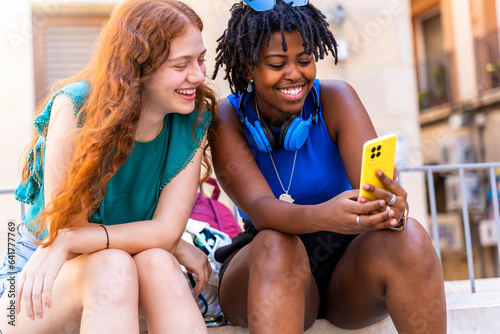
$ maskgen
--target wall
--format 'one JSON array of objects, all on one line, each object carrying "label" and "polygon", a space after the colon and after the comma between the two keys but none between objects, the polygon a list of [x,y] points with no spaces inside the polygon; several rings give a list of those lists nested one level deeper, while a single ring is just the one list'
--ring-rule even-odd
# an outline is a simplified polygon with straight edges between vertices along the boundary
[{"label": "wall", "polygon": [[497,108],[495,111],[487,114],[486,126],[484,136],[487,145],[485,155],[485,162],[491,162],[500,161],[500,145],[497,144],[500,143],[500,135],[499,131],[500,127],[500,109]]},{"label": "wall", "polygon": [[496,28],[497,24],[496,15],[496,7],[495,0],[483,0],[479,1],[475,0],[469,0],[469,4],[471,11],[471,17],[473,36],[476,37],[482,36]]},{"label": "wall", "polygon": [[[0,63],[0,181],[0,189],[12,189],[19,183],[19,157],[31,138],[31,129],[30,124],[32,119],[33,101],[33,63],[31,37],[31,20],[30,7],[28,1],[19,1],[14,4],[6,2],[0,3]],[[6,251],[6,241],[8,219],[14,219],[19,223],[20,217],[20,206],[11,195],[0,195],[0,255]]]}]

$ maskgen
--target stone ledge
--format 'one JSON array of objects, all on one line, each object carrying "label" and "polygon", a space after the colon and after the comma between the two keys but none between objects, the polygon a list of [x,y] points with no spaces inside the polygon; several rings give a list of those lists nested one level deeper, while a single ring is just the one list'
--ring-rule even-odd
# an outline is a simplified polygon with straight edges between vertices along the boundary
[{"label": "stone ledge", "polygon": [[[385,319],[378,323],[360,330],[345,330],[334,326],[324,319],[317,320],[312,327],[305,332],[305,334],[326,334],[330,333],[335,334],[342,334],[346,333],[355,334],[365,333],[376,334],[398,334],[389,316]],[[248,329],[240,327],[234,326],[226,326],[222,327],[214,328],[209,328],[208,333],[211,334],[245,334],[249,333]]]},{"label": "stone ledge", "polygon": [[[481,334],[500,333],[500,278],[494,278],[490,279],[482,279],[476,280],[476,289],[477,293],[470,293],[470,281],[451,281],[445,282],[447,305],[448,333],[459,334],[469,334],[476,333]],[[397,334],[397,331],[390,317],[388,317],[378,323],[368,327],[358,330],[345,330],[334,326],[324,319],[317,320],[313,326],[304,333],[309,334],[360,334],[364,333],[375,334]],[[215,328],[209,328],[208,334],[245,334],[249,333],[248,329],[235,326],[226,326]]]}]

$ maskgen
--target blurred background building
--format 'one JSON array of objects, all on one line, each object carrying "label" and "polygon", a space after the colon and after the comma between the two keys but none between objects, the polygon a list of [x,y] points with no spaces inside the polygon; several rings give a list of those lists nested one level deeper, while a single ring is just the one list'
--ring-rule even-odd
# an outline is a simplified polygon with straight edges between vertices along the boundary
[{"label": "blurred background building", "polygon": [[[357,91],[371,118],[379,135],[394,131],[398,136],[396,164],[401,167],[500,160],[500,131],[495,131],[500,121],[500,66],[498,26],[500,9],[500,0],[311,0],[326,15],[339,44],[340,62],[335,67],[333,58],[328,57],[318,63],[318,79],[335,78],[349,82]],[[14,189],[20,181],[21,154],[31,139],[35,105],[50,92],[50,85],[58,80],[72,75],[82,69],[91,56],[94,43],[101,27],[118,1],[106,0],[49,0],[41,1],[19,0],[0,3],[0,189]],[[435,174],[439,229],[446,279],[467,279],[467,270],[459,193],[455,174]],[[488,211],[488,190],[485,176],[478,173],[469,173],[467,186],[473,197],[470,208],[472,214],[476,263],[478,276],[487,277],[498,276],[498,261],[495,257],[494,225],[485,222],[492,215]],[[207,77],[212,76],[217,39],[224,32],[233,0],[186,0],[201,16],[205,25],[203,33],[207,54]],[[424,224],[431,233],[425,182],[422,174],[412,172],[402,174],[401,181],[408,191],[411,214]],[[7,251],[5,236],[9,220],[20,221],[20,206],[11,195],[0,195],[0,255]],[[222,74],[212,83],[221,98],[230,93]],[[480,226],[485,226],[484,238],[480,239]]]},{"label": "blurred background building", "polygon": [[[411,0],[414,53],[416,68],[422,153],[424,165],[484,162],[496,162],[500,160],[500,89],[500,53],[499,36],[500,0]],[[488,179],[485,171],[467,173],[465,187],[469,200],[469,211],[476,267],[476,272],[483,277],[498,274],[498,263],[496,248],[497,232],[494,223]],[[443,261],[450,279],[464,276],[462,264],[465,258],[462,225],[462,209],[459,180],[457,174],[438,173],[434,175],[441,240],[444,247]]]}]

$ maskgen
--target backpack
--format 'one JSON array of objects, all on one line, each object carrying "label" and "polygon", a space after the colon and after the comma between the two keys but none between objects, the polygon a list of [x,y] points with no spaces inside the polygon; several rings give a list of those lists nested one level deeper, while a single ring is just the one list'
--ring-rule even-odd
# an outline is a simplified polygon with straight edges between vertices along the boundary
[{"label": "backpack", "polygon": [[235,216],[228,207],[218,201],[218,198],[220,194],[220,189],[217,181],[213,178],[209,178],[206,182],[215,187],[211,197],[209,199],[199,192],[198,191],[196,198],[190,217],[192,219],[208,223],[211,227],[216,229],[229,235],[231,239],[242,231],[236,220]]},{"label": "backpack", "polygon": [[[223,316],[219,303],[218,296],[219,276],[219,272],[221,264],[214,259],[215,250],[231,243],[231,239],[227,234],[209,226],[207,223],[191,219],[188,219],[187,225],[182,237],[182,239],[202,250],[207,256],[212,268],[212,272],[207,285],[200,295],[194,298],[202,314],[206,320]],[[190,283],[192,288],[197,284],[197,279],[187,272],[184,266],[181,266],[182,271]]]},{"label": "backpack", "polygon": [[[215,179],[209,178],[206,182],[214,187],[212,195],[209,199],[198,191],[192,211],[182,238],[202,250],[208,257],[212,268],[212,272],[208,283],[206,287],[198,297],[194,297],[203,316],[208,327],[224,325],[225,319],[220,308],[218,297],[219,276],[219,272],[221,264],[214,259],[214,253],[219,248],[231,244],[231,239],[238,234],[241,230],[234,215],[228,207],[218,201],[220,190],[218,183]],[[193,288],[196,284],[196,279],[182,267],[182,270]]]}]

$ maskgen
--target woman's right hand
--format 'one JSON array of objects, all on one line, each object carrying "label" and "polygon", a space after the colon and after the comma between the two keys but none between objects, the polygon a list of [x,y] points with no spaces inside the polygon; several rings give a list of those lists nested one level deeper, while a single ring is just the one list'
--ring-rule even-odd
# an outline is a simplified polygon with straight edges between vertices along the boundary
[{"label": "woman's right hand", "polygon": [[[368,201],[364,203],[358,203],[359,189],[345,191],[332,199],[320,205],[322,208],[322,214],[324,218],[321,220],[324,226],[323,230],[344,234],[357,234],[365,231],[379,229],[385,229],[391,226],[390,223],[394,215],[393,209],[385,210],[387,203],[383,200]],[[358,222],[358,215],[359,217],[359,225]]]},{"label": "woman's right hand", "polygon": [[21,272],[18,277],[18,291],[16,295],[16,312],[20,313],[22,309],[26,312],[26,316],[32,321],[36,318],[43,318],[44,310],[51,307],[52,299],[52,290],[54,282],[69,253],[63,240],[65,232],[61,230],[58,237],[50,246],[37,248],[28,261]]},{"label": "woman's right hand", "polygon": [[181,265],[185,267],[188,273],[192,273],[196,274],[198,281],[197,285],[193,289],[193,293],[197,296],[204,290],[210,278],[211,274],[212,268],[208,259],[207,255],[201,250],[195,246],[181,239],[174,254],[177,259]]}]

